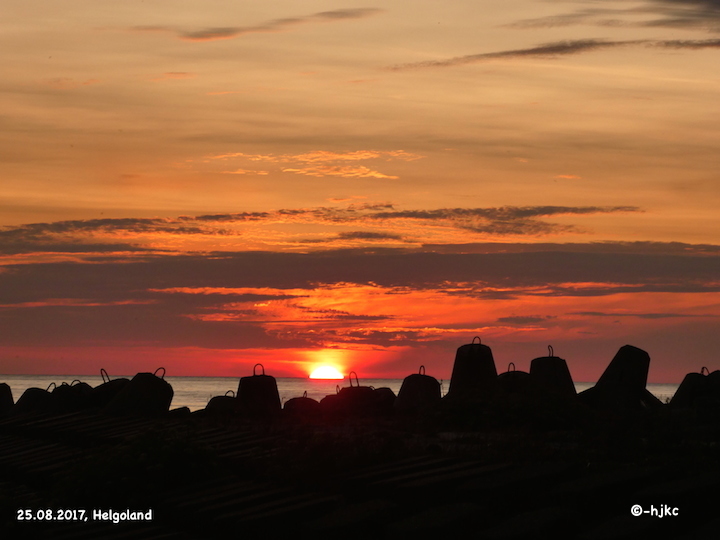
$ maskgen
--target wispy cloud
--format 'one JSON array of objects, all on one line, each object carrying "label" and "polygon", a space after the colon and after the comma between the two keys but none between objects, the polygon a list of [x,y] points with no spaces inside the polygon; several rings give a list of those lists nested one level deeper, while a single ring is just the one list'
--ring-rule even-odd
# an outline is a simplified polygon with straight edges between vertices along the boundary
[{"label": "wispy cloud", "polygon": [[[151,218],[108,218],[107,219],[77,220],[28,224],[12,227],[4,227],[0,232],[0,253],[5,254],[51,252],[76,253],[139,252],[149,250],[136,244],[127,243],[128,237],[137,240],[146,235],[166,234],[182,236],[191,235],[227,234],[224,230],[199,224],[190,225],[181,219]],[[102,237],[103,242],[98,242],[93,239],[98,236]],[[120,242],[111,242],[116,237]]]},{"label": "wispy cloud", "polygon": [[371,150],[358,150],[360,151],[342,152],[320,151],[314,151],[302,154],[298,154],[293,156],[284,156],[286,159],[308,163],[343,161],[354,161],[374,159],[383,159],[387,160],[398,159],[405,161],[414,161],[425,157],[402,150],[383,151]]},{"label": "wispy cloud", "polygon": [[720,39],[709,39],[705,40],[668,40],[655,42],[655,45],[663,47],[681,49],[697,49],[716,48],[720,48]]},{"label": "wispy cloud", "polygon": [[180,234],[195,234],[204,232],[199,227],[190,227],[175,220],[166,218],[106,218],[104,219],[78,220],[69,220],[56,222],[27,224],[16,227],[8,227],[0,233],[0,238],[10,240],[17,237],[27,238],[40,237],[46,234],[73,234],[87,232],[95,232],[99,231],[109,233],[125,231],[138,233],[151,232],[176,232]]},{"label": "wispy cloud", "polygon": [[553,206],[521,207],[506,206],[491,208],[464,208],[425,210],[391,211],[373,214],[371,219],[403,219],[452,223],[453,226],[475,232],[502,235],[539,235],[572,231],[576,229],[573,225],[566,225],[541,221],[537,218],[561,215],[576,215],[625,212],[639,212],[640,208],[629,206],[601,207],[593,206],[575,207]]},{"label": "wispy cloud", "polygon": [[552,58],[599,50],[646,43],[648,40],[609,41],[598,39],[584,39],[580,40],[565,40],[542,44],[535,47],[468,55],[439,60],[434,60],[402,64],[386,68],[393,71],[400,71],[413,69],[449,67],[477,63],[496,59],[541,58]]},{"label": "wispy cloud", "polygon": [[222,171],[223,174],[250,175],[268,175],[270,171],[258,170],[237,169],[232,171]]},{"label": "wispy cloud", "polygon": [[[362,150],[343,152],[317,150],[298,154],[248,154],[240,152],[219,154],[205,157],[204,162],[209,163],[218,160],[222,161],[235,160],[246,160],[254,162],[262,162],[284,164],[293,164],[297,166],[281,168],[282,172],[308,176],[321,177],[331,176],[349,178],[397,179],[399,176],[386,174],[375,169],[355,163],[360,161],[377,160],[390,161],[394,160],[413,161],[424,158],[424,156],[400,150],[381,151],[375,150]],[[242,168],[237,171],[222,171],[226,173],[243,174],[254,172]],[[269,174],[265,171],[258,172],[260,174]]]},{"label": "wispy cloud", "polygon": [[[567,13],[517,21],[507,26],[517,28],[546,28],[581,24],[608,27],[633,27],[678,28],[716,32],[720,31],[720,5],[717,0],[648,0],[642,4],[627,8],[603,7],[583,8]],[[595,6],[602,6],[602,1]]]},{"label": "wispy cloud", "polygon": [[584,39],[582,40],[567,40],[548,43],[529,48],[474,54],[439,60],[434,60],[394,65],[386,69],[393,71],[399,71],[428,68],[440,68],[457,66],[501,59],[542,58],[548,59],[612,48],[642,45],[646,46],[694,50],[720,48],[720,39],[688,40],[657,40],[641,39],[635,40],[613,41],[598,39]]},{"label": "wispy cloud", "polygon": [[295,162],[312,164],[317,163],[370,160],[375,159],[383,159],[387,161],[395,159],[406,161],[413,161],[424,158],[424,156],[400,150],[383,151],[371,150],[361,150],[345,152],[337,152],[321,150],[317,150],[299,154],[248,154],[240,152],[220,154],[207,156],[205,160],[225,160],[239,158],[256,161],[279,163],[288,163]]},{"label": "wispy cloud", "polygon": [[637,206],[612,206],[608,207],[592,206],[569,207],[563,206],[544,206],[472,208],[450,208],[415,210],[397,210],[392,204],[377,204],[351,205],[345,207],[321,207],[302,209],[285,209],[262,213],[221,214],[180,218],[189,221],[216,221],[226,223],[252,221],[312,222],[322,224],[375,223],[425,223],[429,225],[456,228],[479,233],[487,233],[501,235],[540,235],[574,230],[574,226],[541,221],[540,218],[564,215],[582,215],[612,213],[641,212]]},{"label": "wispy cloud", "polygon": [[274,19],[250,26],[234,26],[210,27],[193,30],[180,30],[166,26],[137,26],[134,30],[150,32],[171,32],[181,39],[187,41],[200,42],[231,39],[237,38],[248,34],[282,32],[299,25],[316,23],[331,22],[365,18],[385,11],[377,8],[352,8],[350,9],[342,9],[320,12],[305,16]]},{"label": "wispy cloud", "polygon": [[525,19],[505,25],[505,27],[523,29],[561,27],[584,23],[600,13],[606,15],[610,12],[619,13],[624,13],[624,10],[594,9],[585,9],[570,13],[540,17],[539,18]]},{"label": "wispy cloud", "polygon": [[395,243],[402,241],[404,239],[401,235],[383,232],[363,231],[345,231],[328,238],[306,239],[297,241],[297,243],[309,243],[307,244],[328,243],[342,241],[380,242],[391,241]]},{"label": "wispy cloud", "polygon": [[387,175],[363,166],[319,165],[321,166],[315,166],[299,168],[285,168],[281,170],[284,172],[289,172],[302,175],[319,177],[330,176],[338,176],[348,178],[367,178],[390,179],[395,179],[400,178],[397,176]]}]

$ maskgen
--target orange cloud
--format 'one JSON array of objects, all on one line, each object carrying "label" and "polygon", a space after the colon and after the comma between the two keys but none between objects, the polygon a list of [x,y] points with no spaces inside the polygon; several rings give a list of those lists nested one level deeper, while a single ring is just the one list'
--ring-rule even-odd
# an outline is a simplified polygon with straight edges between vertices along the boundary
[{"label": "orange cloud", "polygon": [[[462,340],[475,333],[493,339],[533,340],[540,339],[566,339],[602,325],[608,334],[624,335],[629,329],[613,326],[612,315],[606,316],[607,323],[588,322],[587,317],[597,318],[607,312],[612,313],[621,302],[627,302],[631,296],[645,310],[635,326],[642,324],[642,320],[652,319],[658,324],[670,324],[670,318],[689,316],[678,300],[678,295],[654,293],[583,297],[583,304],[593,311],[577,312],[577,297],[537,295],[541,288],[514,291],[518,294],[501,302],[485,302],[482,312],[477,311],[478,297],[474,287],[452,289],[447,287],[421,289],[340,282],[318,284],[312,288],[279,289],[270,287],[252,288],[176,288],[155,290],[167,294],[183,294],[226,295],[229,301],[215,304],[201,313],[189,313],[184,316],[199,322],[240,322],[258,324],[269,334],[279,339],[302,339],[324,347],[359,349],[369,346],[417,346],[422,343],[449,340]],[[669,298],[675,305],[672,317],[662,314]],[[232,301],[243,296],[267,298],[263,300]]]},{"label": "orange cloud", "polygon": [[[375,159],[411,161],[421,159],[425,156],[400,150],[383,151],[373,150],[361,150],[345,152],[337,152],[322,150],[317,150],[299,154],[247,154],[240,152],[225,153],[207,157],[203,162],[208,163],[215,160],[245,159],[252,161],[306,165],[298,167],[288,167],[281,170],[285,172],[289,172],[302,175],[319,177],[334,176],[353,178],[397,179],[398,177],[380,172],[365,166],[355,166],[342,164],[346,162],[355,162]],[[236,174],[244,174],[243,171]],[[242,171],[246,169],[237,169]]]},{"label": "orange cloud", "polygon": [[282,169],[283,172],[290,172],[303,175],[319,177],[330,176],[337,176],[349,178],[366,178],[395,179],[400,178],[397,176],[386,175],[363,166],[356,167],[348,166],[331,166],[318,166],[295,169],[291,168]]},{"label": "orange cloud", "polygon": [[234,174],[243,175],[247,174],[262,175],[268,175],[269,173],[268,171],[260,170],[252,170],[238,169],[234,171],[222,171],[223,174]]},{"label": "orange cloud", "polygon": [[282,154],[278,155],[270,154],[247,154],[240,152],[220,154],[213,156],[209,156],[208,159],[220,159],[224,160],[234,158],[244,158],[253,161],[264,161],[278,163],[288,163],[292,162],[311,163],[345,161],[356,161],[383,158],[387,160],[396,159],[400,159],[406,161],[413,161],[426,157],[401,150],[384,151],[368,150],[362,150],[346,152],[336,152],[320,150],[300,154]]},{"label": "orange cloud", "polygon": [[382,158],[392,159],[393,158],[411,161],[423,158],[423,156],[406,152],[402,150],[388,151],[361,150],[343,153],[339,153],[327,151],[317,151],[291,156],[284,156],[291,160],[310,163],[333,161],[353,161]]},{"label": "orange cloud", "polygon": [[212,156],[207,157],[206,161],[213,160],[225,160],[235,158],[244,158],[248,159],[252,161],[259,161],[280,162],[281,160],[276,157],[272,155],[252,154],[247,154],[240,152],[233,153],[220,154]]}]

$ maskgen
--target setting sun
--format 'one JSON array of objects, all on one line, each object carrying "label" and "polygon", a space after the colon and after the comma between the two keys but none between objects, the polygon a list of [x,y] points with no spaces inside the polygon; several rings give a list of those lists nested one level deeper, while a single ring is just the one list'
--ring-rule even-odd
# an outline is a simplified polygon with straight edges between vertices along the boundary
[{"label": "setting sun", "polygon": [[309,377],[309,378],[314,379],[343,379],[344,377],[337,369],[331,366],[324,365],[317,368],[313,370]]}]

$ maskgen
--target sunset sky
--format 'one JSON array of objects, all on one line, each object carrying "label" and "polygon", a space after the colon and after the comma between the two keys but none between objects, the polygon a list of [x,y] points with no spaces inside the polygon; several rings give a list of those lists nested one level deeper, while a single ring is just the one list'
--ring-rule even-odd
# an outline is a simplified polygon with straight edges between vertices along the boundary
[{"label": "sunset sky", "polygon": [[0,372],[62,374],[132,374],[165,366],[169,375],[244,376],[259,362],[274,376],[306,376],[315,365],[328,363],[363,377],[404,377],[424,364],[429,375],[449,379],[456,348],[478,336],[492,348],[499,372],[511,361],[524,370],[551,345],[568,363],[575,381],[595,381],[621,345],[632,344],[650,353],[652,382],[679,382],[687,371],[720,369],[720,0],[572,1],[539,0],[357,3],[336,1],[129,0],[125,2],[9,0],[4,3],[0,41],[3,75],[0,85]]}]

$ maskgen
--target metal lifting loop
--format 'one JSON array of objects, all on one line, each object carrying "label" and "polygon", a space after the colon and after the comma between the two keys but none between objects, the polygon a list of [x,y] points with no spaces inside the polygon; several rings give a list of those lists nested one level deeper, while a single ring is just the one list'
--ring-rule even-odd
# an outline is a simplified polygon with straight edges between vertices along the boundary
[{"label": "metal lifting loop", "polygon": [[475,344],[475,339],[479,340],[477,344],[481,344],[481,338],[479,336],[475,336],[472,341],[471,344]]},{"label": "metal lifting loop", "polygon": [[49,392],[51,386],[55,388],[57,388],[57,384],[56,386],[55,382],[51,382],[48,386],[46,390],[47,391]]},{"label": "metal lifting loop", "polygon": [[228,390],[227,392],[226,390],[225,396],[228,396],[228,394],[233,394],[229,397],[235,398],[236,396],[234,391],[232,390]]},{"label": "metal lifting loop", "polygon": [[701,370],[701,374],[704,375],[709,375],[709,369],[707,367],[703,366]]},{"label": "metal lifting loop", "polygon": [[256,376],[256,369],[259,365],[261,367],[262,371],[261,375],[265,375],[264,367],[262,364],[258,363],[253,367],[253,376]]},{"label": "metal lifting loop", "polygon": [[[508,365],[508,372],[512,371],[513,373],[516,370],[515,365],[513,362],[510,362]],[[512,366],[512,370],[511,368]]]},{"label": "metal lifting loop", "polygon": [[549,352],[548,356],[553,357],[554,357],[554,351],[552,346],[550,345],[548,345],[548,352]]},{"label": "metal lifting loop", "polygon": [[166,373],[166,371],[164,367],[160,367],[155,370],[154,375],[157,376],[158,371],[162,370],[162,376],[159,377],[164,380],[164,377]]},{"label": "metal lifting loop", "polygon": [[[107,372],[104,368],[101,368],[100,371],[102,379],[104,383],[110,381],[110,378]],[[107,381],[106,379],[107,377]]]},{"label": "metal lifting loop", "polygon": [[419,374],[424,375],[425,375],[425,366],[423,365],[421,365],[419,369]]},{"label": "metal lifting loop", "polygon": [[80,379],[77,379],[73,380],[70,384],[70,386],[76,385],[74,384],[77,383],[81,384],[82,381],[78,380]]},{"label": "metal lifting loop", "polygon": [[303,396],[301,397],[306,398],[307,398],[307,391],[308,390],[304,391]]},{"label": "metal lifting loop", "polygon": [[357,382],[357,387],[359,387],[359,381],[357,373],[355,371],[351,371],[348,376],[351,388],[353,386],[352,381],[352,377],[354,373],[356,384]]}]

